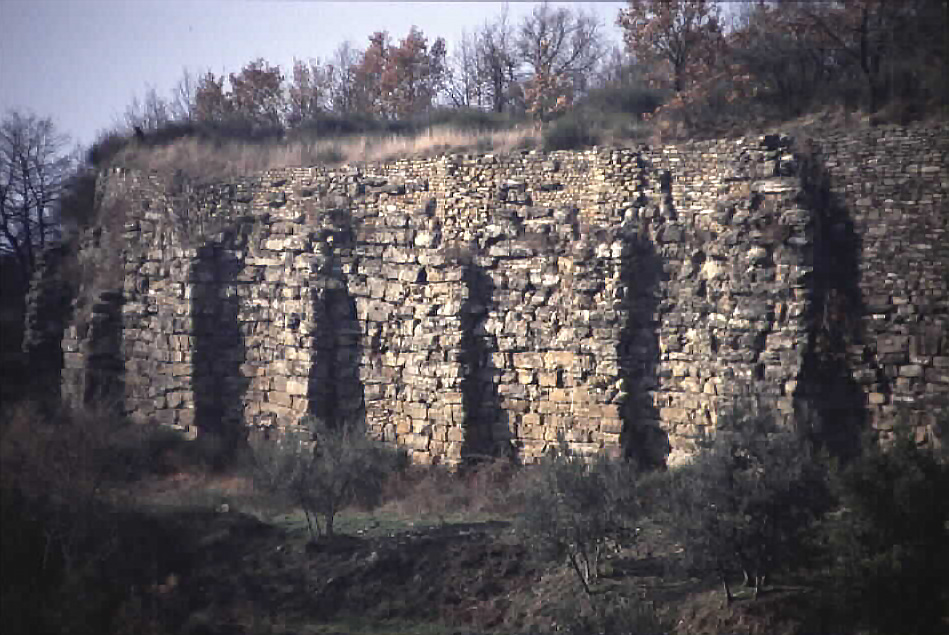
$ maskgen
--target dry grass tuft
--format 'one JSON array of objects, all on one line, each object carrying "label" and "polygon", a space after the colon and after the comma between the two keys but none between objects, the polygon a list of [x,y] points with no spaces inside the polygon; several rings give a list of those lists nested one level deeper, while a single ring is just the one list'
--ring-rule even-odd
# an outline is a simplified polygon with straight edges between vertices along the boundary
[{"label": "dry grass tuft", "polygon": [[184,138],[159,147],[147,147],[131,144],[117,155],[115,162],[130,168],[168,173],[180,170],[193,178],[212,179],[245,175],[279,168],[389,161],[396,159],[428,157],[443,154],[468,152],[475,153],[491,152],[504,153],[538,146],[539,132],[533,125],[497,131],[476,131],[447,127],[433,127],[416,136],[389,135],[366,135],[331,139],[291,141],[278,143],[231,141],[212,141],[193,138]]},{"label": "dry grass tuft", "polygon": [[434,516],[441,517],[492,514],[509,515],[519,509],[521,502],[516,493],[522,486],[520,472],[508,461],[500,459],[461,471],[454,472],[438,466],[414,467],[392,475],[385,484],[383,511],[411,518]]}]

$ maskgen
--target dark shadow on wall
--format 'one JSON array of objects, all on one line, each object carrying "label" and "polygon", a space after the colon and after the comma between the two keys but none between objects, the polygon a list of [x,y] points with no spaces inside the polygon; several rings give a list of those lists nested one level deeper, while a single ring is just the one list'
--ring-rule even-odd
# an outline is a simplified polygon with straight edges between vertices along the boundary
[{"label": "dark shadow on wall", "polygon": [[232,251],[219,245],[204,245],[199,250],[191,274],[193,288],[192,309],[194,338],[193,367],[193,388],[195,399],[195,421],[200,433],[212,435],[221,441],[221,458],[233,457],[235,451],[246,441],[247,429],[244,419],[245,397],[250,379],[242,374],[241,367],[246,361],[246,350],[240,317],[239,297],[233,292],[242,265]]},{"label": "dark shadow on wall", "polygon": [[461,348],[463,375],[461,384],[465,414],[462,458],[469,461],[485,457],[515,457],[516,450],[506,413],[502,409],[498,390],[499,372],[492,360],[492,354],[498,350],[495,336],[484,331],[484,323],[495,306],[493,298],[495,286],[489,274],[474,262],[467,261],[462,264],[464,271],[464,280],[467,290],[467,297],[461,308],[462,335]]},{"label": "dark shadow on wall", "polygon": [[62,346],[66,325],[73,323],[75,287],[67,278],[69,270],[75,269],[75,246],[61,244],[44,250],[39,258],[28,287],[23,286],[23,272],[18,271],[20,265],[11,257],[1,257],[0,266],[0,331],[4,335],[0,339],[0,369],[3,379],[0,383],[0,403],[9,405],[21,399],[32,399],[36,402],[52,407],[60,401],[64,362]]},{"label": "dark shadow on wall", "polygon": [[[365,425],[364,389],[360,376],[362,353],[362,333],[356,310],[356,304],[342,277],[330,273],[319,279],[313,290],[311,299],[316,326],[315,343],[308,383],[309,414],[322,419],[329,427]],[[338,269],[338,263],[331,262],[329,266]]]},{"label": "dark shadow on wall", "polygon": [[[801,174],[807,197],[807,203],[815,219],[809,349],[804,359],[801,378],[794,398],[799,422],[803,424],[819,446],[842,458],[854,457],[859,453],[862,435],[868,425],[864,392],[854,378],[852,360],[848,359],[848,348],[863,346],[865,336],[861,318],[866,312],[859,284],[860,275],[859,262],[862,247],[860,237],[856,234],[852,217],[844,202],[831,191],[829,175],[823,167],[819,154],[809,152],[803,155]],[[860,360],[877,375],[873,380],[886,395],[891,392],[888,379],[873,359]]]},{"label": "dark shadow on wall", "polygon": [[355,234],[351,210],[345,207],[337,207],[329,210],[331,225],[315,234],[318,263],[311,285],[310,303],[315,329],[311,334],[314,338],[307,389],[308,413],[323,420],[327,425],[334,428],[342,425],[364,427],[366,422],[365,392],[360,373],[363,351],[363,330],[358,317],[355,299],[350,293],[346,276],[343,272],[343,258],[350,254],[355,241]]},{"label": "dark shadow on wall", "polygon": [[122,345],[122,309],[124,301],[122,291],[101,291],[92,306],[88,327],[89,331],[86,353],[86,380],[83,397],[83,404],[94,405],[118,412],[124,412],[125,378]]},{"label": "dark shadow on wall", "polygon": [[628,229],[623,238],[623,253],[621,263],[621,280],[624,288],[623,309],[625,316],[619,343],[619,357],[622,377],[625,381],[627,396],[622,408],[623,428],[621,438],[624,454],[642,469],[663,468],[671,449],[668,434],[660,427],[660,415],[651,395],[658,389],[659,339],[659,324],[656,317],[661,293],[660,285],[664,275],[662,261],[648,237]]}]

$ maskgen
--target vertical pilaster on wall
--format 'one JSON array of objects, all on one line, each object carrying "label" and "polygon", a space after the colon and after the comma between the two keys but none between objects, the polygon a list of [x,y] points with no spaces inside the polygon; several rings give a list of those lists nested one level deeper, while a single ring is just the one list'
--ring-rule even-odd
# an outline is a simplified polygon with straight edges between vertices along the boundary
[{"label": "vertical pilaster on wall", "polygon": [[[76,406],[94,405],[99,408],[122,412],[125,408],[126,357],[125,352],[124,286],[125,260],[127,256],[126,231],[127,208],[121,198],[128,175],[115,169],[97,184],[96,202],[99,224],[82,232],[78,239],[78,251],[71,265],[76,281],[76,293],[62,339],[63,359],[62,395],[66,403]],[[122,183],[119,187],[109,187],[114,182]]]},{"label": "vertical pilaster on wall", "polygon": [[67,329],[63,342],[66,353],[66,364],[64,368],[64,399],[74,406],[90,406],[120,412],[124,410],[124,395],[125,359],[122,349],[122,310],[123,298],[120,291],[100,291],[89,310],[89,317],[83,328],[72,326]]},{"label": "vertical pilaster on wall", "polygon": [[[55,397],[60,394],[59,375],[64,363],[64,331],[68,322],[73,291],[62,275],[68,247],[64,245],[57,245],[43,250],[37,258],[36,268],[25,299],[22,350],[26,357],[30,379],[29,384],[21,384],[32,388],[41,387],[43,393],[40,397]],[[70,353],[78,353],[79,339],[72,338],[66,347]]]},{"label": "vertical pilaster on wall", "polygon": [[123,353],[125,358],[125,407],[131,420],[141,423],[157,423],[180,429],[190,435],[196,434],[193,365],[194,331],[192,297],[194,286],[193,274],[197,252],[191,239],[174,220],[175,200],[158,177],[141,175],[110,175],[106,185],[105,199],[120,199],[125,210],[124,257]]},{"label": "vertical pilaster on wall", "polygon": [[[126,409],[133,420],[141,423],[152,422],[178,428],[190,434],[196,433],[193,376],[194,329],[193,314],[193,298],[196,249],[169,247],[130,252],[126,260],[125,303],[123,307],[126,378]],[[140,223],[143,239],[147,242],[155,230],[146,219]]]}]

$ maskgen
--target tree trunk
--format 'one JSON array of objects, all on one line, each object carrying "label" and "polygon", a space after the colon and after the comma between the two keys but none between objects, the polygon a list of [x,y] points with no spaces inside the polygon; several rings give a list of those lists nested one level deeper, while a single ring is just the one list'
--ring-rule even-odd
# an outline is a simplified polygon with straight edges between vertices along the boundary
[{"label": "tree trunk", "polygon": [[724,574],[721,575],[721,580],[726,599],[726,606],[730,605],[734,599],[729,587],[727,580]]},{"label": "tree trunk", "polygon": [[[314,534],[313,522],[312,521],[311,516],[307,508],[304,506],[303,510],[305,515],[311,540],[315,540],[318,534]],[[317,524],[317,532],[319,531],[319,527]]]},{"label": "tree trunk", "polygon": [[765,575],[754,575],[754,585],[753,598],[757,601],[762,588],[765,584]]},{"label": "tree trunk", "polygon": [[587,595],[592,595],[592,592],[587,580],[582,571],[576,558],[575,554],[570,554],[569,558],[570,562],[574,569]]}]

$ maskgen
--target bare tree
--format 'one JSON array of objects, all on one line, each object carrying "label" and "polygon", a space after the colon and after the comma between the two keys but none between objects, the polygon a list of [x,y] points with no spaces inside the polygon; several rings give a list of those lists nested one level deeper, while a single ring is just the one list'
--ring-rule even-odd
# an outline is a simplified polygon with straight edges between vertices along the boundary
[{"label": "bare tree", "polygon": [[[543,95],[542,102],[571,100],[573,94],[585,92],[591,80],[593,71],[604,53],[604,45],[599,23],[595,16],[563,8],[554,9],[545,3],[537,8],[521,22],[517,39],[517,47],[520,58],[530,69],[531,82],[545,89],[537,92]],[[554,90],[560,94],[551,95],[550,90]]]},{"label": "bare tree", "polygon": [[74,156],[67,151],[68,137],[57,131],[51,119],[13,111],[6,114],[0,123],[0,254],[14,258],[24,281],[28,279],[43,248],[59,237],[60,227],[56,206],[75,163]]},{"label": "bare tree", "polygon": [[190,122],[196,118],[196,106],[197,94],[199,83],[198,77],[186,68],[178,82],[173,89],[172,94],[172,98],[169,105],[169,110],[172,120]]},{"label": "bare tree", "polygon": [[153,86],[149,86],[146,90],[144,97],[140,100],[136,95],[126,109],[124,116],[124,127],[130,130],[136,129],[144,131],[155,131],[168,124],[172,119],[172,113],[171,104],[159,95]]},{"label": "bare tree", "polygon": [[478,33],[478,62],[481,78],[492,111],[500,113],[513,107],[518,98],[517,83],[520,77],[519,64],[514,33],[507,20],[507,15],[505,11],[493,22],[485,24]]},{"label": "bare tree", "polygon": [[483,74],[479,52],[479,32],[471,33],[464,31],[461,40],[451,56],[447,73],[445,90],[448,98],[453,106],[461,108],[483,108],[486,104],[486,93],[482,79]]},{"label": "bare tree", "polygon": [[330,100],[331,78],[331,68],[317,60],[304,61],[295,59],[287,89],[287,123],[292,127],[314,117],[319,113],[327,109]]},{"label": "bare tree", "polygon": [[339,113],[355,113],[357,100],[355,75],[356,68],[364,53],[350,42],[346,41],[337,47],[329,64],[328,64],[330,104],[333,111]]},{"label": "bare tree", "polygon": [[612,84],[620,84],[629,83],[633,78],[637,78],[638,74],[634,64],[634,59],[624,47],[615,45],[609,47],[601,57],[589,80],[590,89],[606,86]]}]

